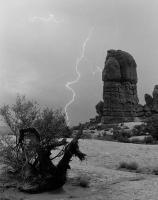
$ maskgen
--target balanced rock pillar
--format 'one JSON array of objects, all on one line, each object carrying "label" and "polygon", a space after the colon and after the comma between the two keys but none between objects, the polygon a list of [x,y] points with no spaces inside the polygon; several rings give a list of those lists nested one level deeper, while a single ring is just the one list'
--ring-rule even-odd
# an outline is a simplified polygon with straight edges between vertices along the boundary
[{"label": "balanced rock pillar", "polygon": [[104,83],[103,90],[103,94],[104,106],[102,120],[103,123],[116,123],[129,121],[133,121],[134,119],[137,115],[138,99],[137,94],[137,74],[136,67],[137,67],[136,63],[134,59],[129,53],[119,50],[108,50],[104,68],[102,75],[102,79]]}]

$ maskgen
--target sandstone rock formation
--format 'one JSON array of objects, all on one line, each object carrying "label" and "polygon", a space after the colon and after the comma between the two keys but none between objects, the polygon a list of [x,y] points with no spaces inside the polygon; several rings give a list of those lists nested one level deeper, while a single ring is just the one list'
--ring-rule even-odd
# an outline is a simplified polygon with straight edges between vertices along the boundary
[{"label": "sandstone rock formation", "polygon": [[158,85],[155,85],[153,93],[153,106],[152,111],[156,113],[158,113]]},{"label": "sandstone rock formation", "polygon": [[[111,123],[127,121],[133,121],[134,119],[137,115],[138,101],[137,92],[137,74],[136,67],[137,67],[136,63],[134,59],[129,53],[119,50],[109,50],[107,53],[106,61],[105,62],[105,66],[102,75],[102,79],[104,83],[103,90],[103,95],[104,105],[102,121],[104,123]],[[158,101],[154,103],[156,104],[158,108]],[[156,95],[157,94],[158,96],[158,92],[154,94]]]},{"label": "sandstone rock formation", "polygon": [[143,106],[144,114],[145,117],[149,117],[153,115],[158,114],[158,85],[155,85],[152,95],[152,96],[148,94],[145,94],[144,96],[146,104]]},{"label": "sandstone rock formation", "polygon": [[153,99],[151,95],[147,94],[144,95],[144,96],[146,104],[147,107],[152,108],[153,104]]}]

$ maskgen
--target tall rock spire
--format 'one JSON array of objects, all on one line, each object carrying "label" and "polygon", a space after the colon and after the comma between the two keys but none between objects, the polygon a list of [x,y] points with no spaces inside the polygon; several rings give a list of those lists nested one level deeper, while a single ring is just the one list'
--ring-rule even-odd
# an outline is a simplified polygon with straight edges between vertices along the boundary
[{"label": "tall rock spire", "polygon": [[103,113],[102,122],[105,123],[114,123],[128,121],[133,121],[134,119],[137,115],[136,110],[138,105],[137,88],[137,74],[136,67],[137,67],[136,63],[134,59],[129,53],[119,50],[108,50],[104,68],[102,75],[102,79],[104,83],[103,90],[104,109]]}]

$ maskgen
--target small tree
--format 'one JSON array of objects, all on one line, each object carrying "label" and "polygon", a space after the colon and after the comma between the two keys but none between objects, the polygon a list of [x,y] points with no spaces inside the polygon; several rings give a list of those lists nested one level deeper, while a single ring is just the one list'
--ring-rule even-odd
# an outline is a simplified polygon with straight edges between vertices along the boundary
[{"label": "small tree", "polygon": [[37,129],[41,135],[41,139],[45,140],[47,142],[51,141],[52,139],[62,137],[62,135],[68,128],[66,124],[65,115],[60,108],[55,110],[47,107],[41,110],[39,107],[38,102],[34,101],[27,100],[25,96],[20,96],[18,95],[16,99],[16,100],[15,104],[11,106],[7,105],[4,105],[4,106],[0,108],[0,113],[4,119],[5,123],[8,125],[12,132],[17,137],[19,133],[19,129],[31,127],[33,127],[37,128]]},{"label": "small tree", "polygon": [[62,113],[61,109],[54,110],[49,108],[40,109],[39,106],[36,101],[33,101],[27,100],[25,96],[17,96],[15,104],[11,106],[7,105],[2,106],[0,109],[0,113],[4,119],[5,123],[9,126],[11,130],[13,135],[15,136],[15,140],[11,142],[10,143],[10,138],[5,137],[4,142],[0,144],[2,147],[0,150],[0,158],[2,155],[3,159],[3,163],[12,167],[15,171],[20,169],[20,163],[22,164],[24,156],[19,154],[18,148],[17,148],[19,132],[19,129],[22,129],[31,127],[35,127],[38,131],[40,133],[41,141],[42,145],[47,145],[53,141],[59,139],[57,138],[62,137],[69,128],[67,127],[65,119],[65,115],[66,114]]},{"label": "small tree", "polygon": [[65,119],[65,115],[66,114],[62,113],[61,109],[54,110],[52,109],[46,108],[42,110],[38,116],[37,121],[36,119],[34,123],[34,127],[36,127],[39,132],[41,136],[41,140],[45,143],[49,143],[58,138],[63,136],[65,132],[67,129],[66,121]]},{"label": "small tree", "polygon": [[32,126],[37,117],[37,116],[39,113],[39,109],[38,105],[36,101],[32,101],[26,100],[26,97],[24,96],[20,96],[18,95],[16,99],[16,100],[15,104],[11,106],[7,105],[4,105],[4,106],[0,108],[0,113],[4,119],[5,122],[9,127],[14,134],[17,135],[19,129],[28,127]]}]

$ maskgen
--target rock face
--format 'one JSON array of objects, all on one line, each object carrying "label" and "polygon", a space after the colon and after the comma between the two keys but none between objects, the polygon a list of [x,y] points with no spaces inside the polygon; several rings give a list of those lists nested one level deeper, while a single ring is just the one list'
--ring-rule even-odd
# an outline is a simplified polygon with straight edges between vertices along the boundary
[{"label": "rock face", "polygon": [[144,106],[144,116],[149,117],[156,114],[157,116],[158,112],[158,85],[155,85],[152,96],[148,94],[144,94],[146,95],[144,96],[146,104]]},{"label": "rock face", "polygon": [[[103,90],[103,95],[104,105],[102,121],[104,123],[114,123],[126,121],[133,121],[134,119],[137,115],[138,101],[137,92],[137,74],[136,67],[137,67],[136,63],[134,59],[129,53],[119,50],[109,50],[107,53],[106,61],[105,62],[105,66],[102,75],[102,79],[104,83]],[[154,103],[156,104],[158,109],[158,101]],[[158,96],[158,87],[157,89],[157,93],[154,94]]]},{"label": "rock face", "polygon": [[144,96],[146,104],[147,107],[152,108],[153,104],[153,99],[151,95],[147,94],[144,95]]},{"label": "rock face", "polygon": [[155,85],[153,93],[153,106],[152,110],[157,113],[158,113],[158,85]]}]

